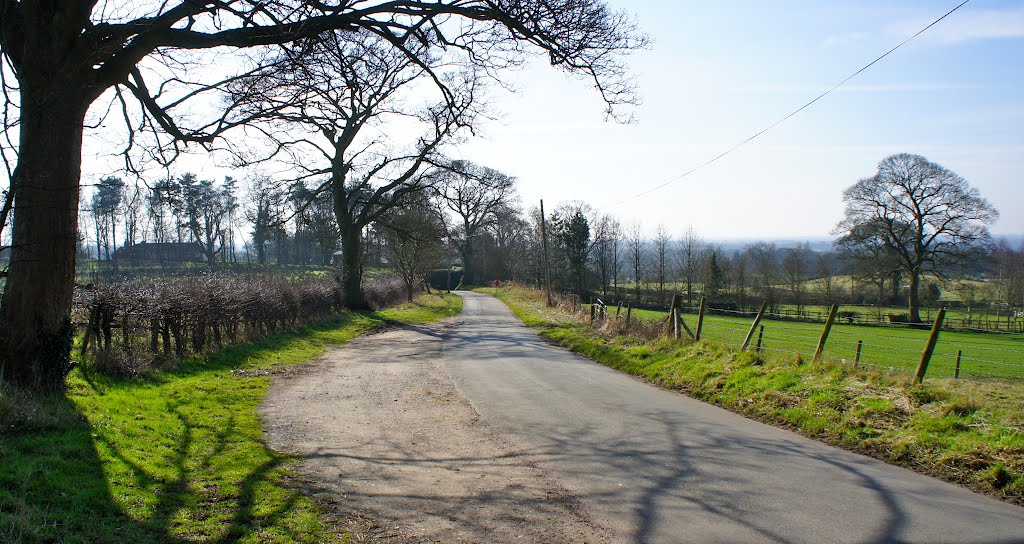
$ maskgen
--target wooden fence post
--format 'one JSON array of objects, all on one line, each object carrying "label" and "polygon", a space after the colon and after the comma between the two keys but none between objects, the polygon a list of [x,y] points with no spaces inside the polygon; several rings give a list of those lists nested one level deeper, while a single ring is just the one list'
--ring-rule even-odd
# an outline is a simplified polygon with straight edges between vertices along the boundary
[{"label": "wooden fence post", "polygon": [[854,365],[854,369],[858,368],[861,356],[863,342],[862,340],[858,340]]},{"label": "wooden fence post", "polygon": [[676,310],[681,300],[681,296],[677,293],[673,294],[668,312],[667,320],[668,328],[667,335],[672,338],[680,338],[678,320]]},{"label": "wooden fence post", "polygon": [[691,339],[695,339],[695,336],[691,329],[689,328],[681,314],[682,310],[682,299],[680,294],[677,293],[673,295],[669,312],[670,334],[676,339],[681,339],[684,330]]},{"label": "wooden fence post", "polygon": [[670,310],[681,306],[681,295],[677,293],[674,293],[672,299],[671,298]]},{"label": "wooden fence post", "polygon": [[628,301],[627,304],[626,321],[626,325],[627,331],[630,324],[631,318],[632,309],[632,305],[631,301]]},{"label": "wooden fence post", "polygon": [[954,379],[958,379],[960,374],[961,360],[962,354],[962,350],[958,350],[955,368]]},{"label": "wooden fence post", "polygon": [[828,315],[812,361],[817,364],[821,360],[830,331],[838,311],[838,305],[835,304],[830,307]]},{"label": "wooden fence post", "polygon": [[740,349],[740,351],[745,351],[749,346],[753,338],[753,336],[767,308],[767,301],[765,301],[760,308],[752,324]]},{"label": "wooden fence post", "polygon": [[928,342],[924,351],[920,362],[914,376],[914,383],[921,384],[927,371],[928,366],[938,339],[939,334],[945,314],[945,307],[941,307],[935,319],[932,330],[929,336]]},{"label": "wooden fence post", "polygon": [[759,353],[761,352],[764,327],[762,324],[759,329],[758,337],[756,347],[756,352]]},{"label": "wooden fence post", "polygon": [[693,340],[695,340],[695,336],[692,330],[688,326],[681,314],[681,308],[677,308],[677,314],[679,318],[679,325],[681,326],[682,330],[686,332],[689,337]]},{"label": "wooden fence post", "polygon": [[695,335],[694,337],[695,341],[699,341],[701,337],[706,306],[706,300],[704,296],[700,297],[697,325]]}]

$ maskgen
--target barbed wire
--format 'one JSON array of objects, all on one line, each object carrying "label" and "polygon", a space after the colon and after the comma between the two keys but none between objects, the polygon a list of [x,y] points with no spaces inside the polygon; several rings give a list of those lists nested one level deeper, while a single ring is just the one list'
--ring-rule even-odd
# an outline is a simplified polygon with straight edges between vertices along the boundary
[{"label": "barbed wire", "polygon": [[1001,366],[1006,366],[1024,369],[1024,363],[1011,363],[981,359],[962,357],[961,362],[969,361]]}]

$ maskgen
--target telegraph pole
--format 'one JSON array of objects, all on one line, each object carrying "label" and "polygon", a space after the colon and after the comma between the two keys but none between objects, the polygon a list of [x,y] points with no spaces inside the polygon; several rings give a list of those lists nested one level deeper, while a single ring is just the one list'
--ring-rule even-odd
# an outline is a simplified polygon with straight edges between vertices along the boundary
[{"label": "telegraph pole", "polygon": [[548,241],[546,231],[546,219],[544,211],[543,201],[541,198],[540,203],[541,224],[542,230],[544,267],[545,281],[547,300],[547,306],[553,306],[550,281],[550,272],[548,246]]}]

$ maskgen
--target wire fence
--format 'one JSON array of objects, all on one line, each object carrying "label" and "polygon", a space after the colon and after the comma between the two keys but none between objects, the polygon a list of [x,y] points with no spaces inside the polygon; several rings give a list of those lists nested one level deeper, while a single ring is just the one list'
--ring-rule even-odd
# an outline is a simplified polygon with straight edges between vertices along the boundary
[{"label": "wire fence", "polygon": [[[942,327],[944,331],[981,332],[1008,334],[1024,334],[1024,306],[1001,305],[986,303],[976,307],[955,303],[955,307],[948,308]],[[837,317],[837,322],[866,326],[916,328],[931,328],[939,308],[920,307],[922,322],[911,323],[906,308],[894,308],[861,303],[845,304],[839,302],[842,309]],[[765,317],[782,320],[824,323],[828,313],[828,306],[820,300],[809,300],[806,304],[800,305],[778,303],[770,304]],[[604,298],[615,300],[632,299],[636,308],[662,310],[668,300],[672,298],[674,291],[643,288],[638,291],[624,287],[618,287]],[[753,318],[758,311],[751,296],[734,296],[734,302],[717,301],[720,307],[708,308],[708,312],[720,315],[732,315]],[[697,307],[690,305],[696,301],[689,296],[682,308],[685,313],[697,313]],[[785,300],[791,298],[782,293],[779,298]]]},{"label": "wire fence", "polygon": [[[1024,334],[973,330],[949,330],[944,327],[937,334],[937,341],[927,363],[927,378],[984,379],[1024,379]],[[758,312],[706,307],[699,332],[701,339],[740,348],[749,335],[751,339],[748,349],[783,357],[799,357],[809,361],[815,354],[825,328],[825,319],[793,320],[782,314],[764,311],[757,326],[751,330]],[[847,320],[836,319],[824,340],[822,358],[839,364],[897,372],[914,373],[922,361],[931,332],[930,328],[901,326],[883,327],[858,325]],[[673,311],[640,310],[629,308],[624,312],[621,305],[609,308],[598,301],[590,311],[592,321],[624,320],[646,325],[647,334],[673,334]],[[680,307],[680,320],[692,333],[697,330],[699,308]],[[632,333],[628,322],[617,325],[628,334]]]}]

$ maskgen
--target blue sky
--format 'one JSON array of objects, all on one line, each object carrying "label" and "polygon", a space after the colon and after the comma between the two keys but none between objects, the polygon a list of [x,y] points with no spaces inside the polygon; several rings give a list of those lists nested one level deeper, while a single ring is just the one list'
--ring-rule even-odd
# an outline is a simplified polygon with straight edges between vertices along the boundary
[{"label": "blue sky", "polygon": [[520,179],[520,192],[526,205],[581,199],[630,223],[640,221],[649,231],[662,223],[678,236],[690,225],[707,238],[826,237],[842,215],[841,191],[859,179],[873,175],[879,160],[895,152],[919,153],[961,174],[1002,212],[994,233],[1024,234],[1024,215],[1015,211],[1024,201],[1024,32],[1024,3],[975,0],[815,105],[717,163],[644,197],[628,198],[675,177],[740,142],[814,97],[960,3],[951,1],[911,2],[716,2],[612,0],[611,5],[634,13],[641,27],[654,39],[653,47],[629,60],[645,103],[636,110],[637,124],[625,126],[602,122],[600,101],[584,82],[570,80],[539,62],[514,75],[516,93],[494,93],[502,119],[485,127],[484,136],[460,146],[462,157],[504,170]]}]

